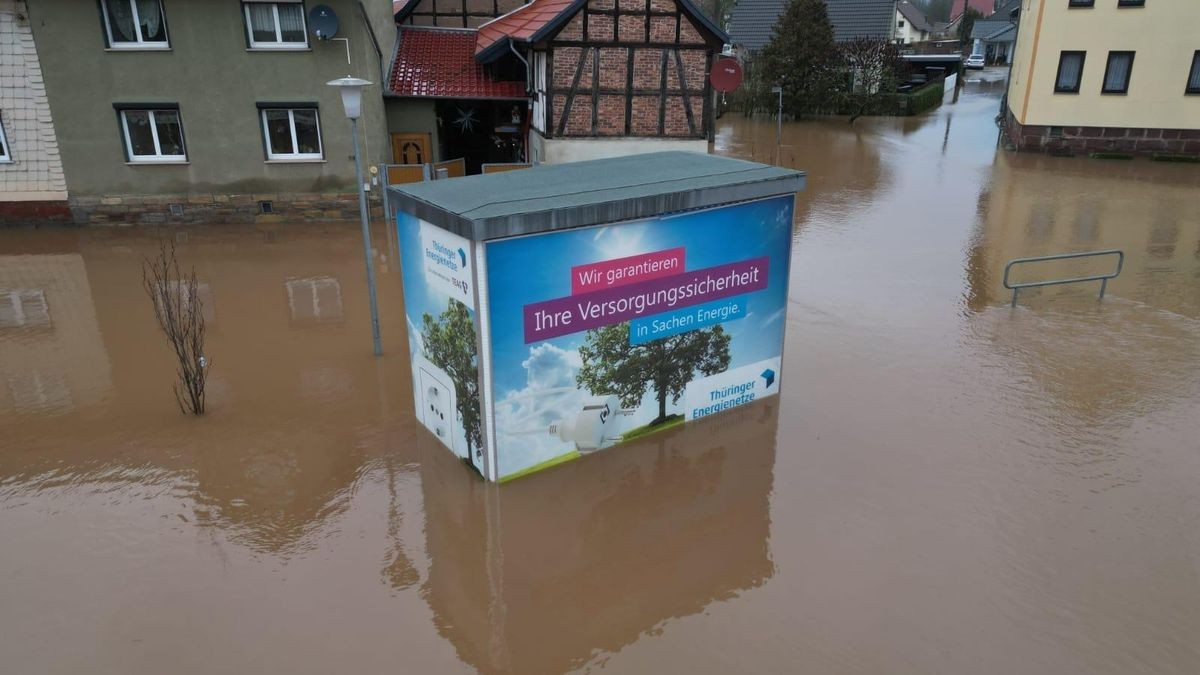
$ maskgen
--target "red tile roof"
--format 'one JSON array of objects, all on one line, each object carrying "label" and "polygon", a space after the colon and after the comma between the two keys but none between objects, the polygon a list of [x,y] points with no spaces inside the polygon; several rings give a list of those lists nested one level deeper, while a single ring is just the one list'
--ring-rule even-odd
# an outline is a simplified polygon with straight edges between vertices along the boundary
[{"label": "red tile roof", "polygon": [[477,32],[470,29],[427,28],[404,26],[400,28],[399,45],[389,86],[390,93],[397,96],[417,97],[481,99],[514,99],[526,97],[524,82],[494,81],[474,58]]},{"label": "red tile roof", "polygon": [[479,27],[475,52],[480,53],[506,36],[516,40],[527,40],[573,5],[575,0],[535,0],[507,14],[492,20]]}]

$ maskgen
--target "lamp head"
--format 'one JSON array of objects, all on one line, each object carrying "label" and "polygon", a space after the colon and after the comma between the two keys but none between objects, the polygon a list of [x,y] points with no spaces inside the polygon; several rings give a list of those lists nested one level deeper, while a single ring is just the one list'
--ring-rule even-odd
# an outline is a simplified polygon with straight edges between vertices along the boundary
[{"label": "lamp head", "polygon": [[348,76],[327,82],[329,86],[337,87],[341,95],[346,117],[350,119],[356,119],[360,117],[361,112],[362,90],[373,83],[364,79]]}]

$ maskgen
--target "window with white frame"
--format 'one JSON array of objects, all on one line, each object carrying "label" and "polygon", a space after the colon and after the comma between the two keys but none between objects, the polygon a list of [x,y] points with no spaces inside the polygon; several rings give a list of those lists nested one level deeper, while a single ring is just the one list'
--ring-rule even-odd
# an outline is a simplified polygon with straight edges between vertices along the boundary
[{"label": "window with white frame", "polygon": [[10,153],[9,145],[4,127],[2,114],[0,117],[0,163],[4,163],[12,161],[12,157]]},{"label": "window with white frame", "polygon": [[125,108],[119,110],[120,119],[127,160],[132,163],[143,162],[186,162],[187,158],[179,109],[150,109]]},{"label": "window with white frame", "polygon": [[245,0],[243,6],[250,49],[302,49],[308,47],[304,9],[302,3],[298,0],[293,1],[273,2],[254,0]]},{"label": "window with white frame", "polygon": [[260,111],[264,133],[266,152],[268,160],[318,160],[323,158],[318,111],[316,107],[264,107]]},{"label": "window with white frame", "polygon": [[101,8],[108,47],[115,49],[158,49],[169,48],[166,24],[161,0],[101,0]]}]

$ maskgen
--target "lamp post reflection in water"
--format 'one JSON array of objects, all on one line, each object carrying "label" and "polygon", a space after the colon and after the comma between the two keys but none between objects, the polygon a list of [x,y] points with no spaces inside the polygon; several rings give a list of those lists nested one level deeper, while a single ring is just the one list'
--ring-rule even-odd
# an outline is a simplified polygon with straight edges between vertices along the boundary
[{"label": "lamp post reflection in water", "polygon": [[369,296],[374,354],[379,357],[382,353],[373,260],[368,217],[368,210],[363,181],[362,167],[357,129],[357,120],[361,113],[362,90],[373,83],[363,79],[349,76],[327,82],[327,85],[337,87],[341,95],[346,116],[351,120],[356,176],[356,189],[358,193],[361,225]]}]

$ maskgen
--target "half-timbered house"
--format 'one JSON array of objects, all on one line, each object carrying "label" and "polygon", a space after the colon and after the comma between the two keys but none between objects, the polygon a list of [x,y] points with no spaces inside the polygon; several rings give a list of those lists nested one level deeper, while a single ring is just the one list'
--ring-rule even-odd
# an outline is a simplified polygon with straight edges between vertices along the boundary
[{"label": "half-timbered house", "polygon": [[[708,76],[714,57],[728,37],[688,0],[537,0],[512,8],[512,0],[410,0],[397,10],[398,42],[388,89],[388,119],[397,161],[406,162],[401,151],[425,135],[432,160],[465,157],[468,174],[489,162],[519,161],[551,163],[670,149],[706,152],[713,121],[712,92]],[[474,41],[469,55],[464,47]]]}]

